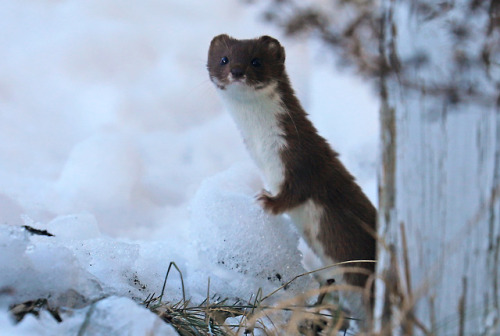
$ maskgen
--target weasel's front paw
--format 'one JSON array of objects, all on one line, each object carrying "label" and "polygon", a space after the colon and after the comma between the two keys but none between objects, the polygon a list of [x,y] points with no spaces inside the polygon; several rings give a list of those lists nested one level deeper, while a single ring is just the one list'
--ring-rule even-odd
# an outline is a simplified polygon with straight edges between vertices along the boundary
[{"label": "weasel's front paw", "polygon": [[265,211],[271,213],[276,214],[275,212],[274,199],[272,195],[266,190],[262,190],[256,197],[257,202],[258,202]]}]

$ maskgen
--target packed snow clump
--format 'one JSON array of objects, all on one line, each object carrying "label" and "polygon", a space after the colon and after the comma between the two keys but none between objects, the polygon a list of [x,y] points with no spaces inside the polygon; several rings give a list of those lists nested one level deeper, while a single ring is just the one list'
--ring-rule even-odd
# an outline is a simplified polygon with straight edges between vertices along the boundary
[{"label": "packed snow clump", "polygon": [[[235,165],[228,170],[204,181],[194,198],[192,205],[191,229],[192,243],[199,251],[199,259],[203,264],[218,265],[223,269],[238,273],[263,285],[267,283],[267,288],[280,286],[295,276],[305,272],[301,264],[301,254],[297,247],[299,238],[290,221],[284,216],[272,216],[264,212],[255,200],[255,196],[262,188],[262,183],[253,166]],[[288,288],[293,292],[304,287],[310,279],[306,278],[295,282]],[[243,298],[250,293],[242,293]]]}]

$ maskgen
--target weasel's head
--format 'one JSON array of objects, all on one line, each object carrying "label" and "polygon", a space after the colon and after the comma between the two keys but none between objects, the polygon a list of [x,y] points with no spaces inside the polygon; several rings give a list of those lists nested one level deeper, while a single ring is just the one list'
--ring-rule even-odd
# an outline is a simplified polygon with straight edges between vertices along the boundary
[{"label": "weasel's head", "polygon": [[207,67],[211,81],[220,89],[223,90],[230,86],[241,86],[243,89],[250,88],[254,90],[260,90],[275,82],[279,81],[284,75],[285,50],[277,40],[268,36],[263,36],[256,39],[238,40],[224,34],[213,38],[209,49]]}]

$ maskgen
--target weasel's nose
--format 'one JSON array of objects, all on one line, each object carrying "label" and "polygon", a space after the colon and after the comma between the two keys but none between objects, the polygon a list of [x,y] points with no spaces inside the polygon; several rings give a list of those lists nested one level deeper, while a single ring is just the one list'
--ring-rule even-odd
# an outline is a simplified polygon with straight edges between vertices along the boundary
[{"label": "weasel's nose", "polygon": [[234,67],[236,68],[232,68],[230,72],[231,72],[232,76],[235,78],[239,78],[243,77],[244,73],[243,69],[242,69],[238,67]]}]

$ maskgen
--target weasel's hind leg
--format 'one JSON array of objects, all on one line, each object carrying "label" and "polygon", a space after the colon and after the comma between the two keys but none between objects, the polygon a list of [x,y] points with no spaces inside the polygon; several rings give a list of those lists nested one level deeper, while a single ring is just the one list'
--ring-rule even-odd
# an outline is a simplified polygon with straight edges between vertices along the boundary
[{"label": "weasel's hind leg", "polygon": [[328,279],[320,284],[319,293],[316,302],[310,309],[308,316],[299,327],[299,330],[302,334],[314,336],[319,335],[331,335],[335,332],[344,332],[345,335],[350,326],[350,322],[348,318],[349,313],[340,306],[340,300],[338,291],[334,288],[328,289],[336,284],[334,279]]}]

